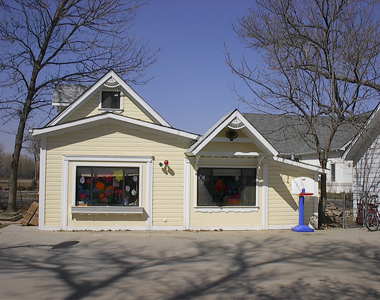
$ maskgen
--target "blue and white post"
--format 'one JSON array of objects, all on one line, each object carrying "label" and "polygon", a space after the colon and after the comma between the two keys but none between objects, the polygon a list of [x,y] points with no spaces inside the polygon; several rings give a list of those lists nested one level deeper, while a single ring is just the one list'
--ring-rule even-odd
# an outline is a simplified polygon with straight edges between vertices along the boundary
[{"label": "blue and white post", "polygon": [[293,231],[298,232],[314,232],[314,229],[313,229],[306,225],[304,225],[304,196],[309,195],[314,195],[311,193],[305,193],[305,189],[302,189],[302,191],[299,195],[299,225],[296,226],[292,228]]}]

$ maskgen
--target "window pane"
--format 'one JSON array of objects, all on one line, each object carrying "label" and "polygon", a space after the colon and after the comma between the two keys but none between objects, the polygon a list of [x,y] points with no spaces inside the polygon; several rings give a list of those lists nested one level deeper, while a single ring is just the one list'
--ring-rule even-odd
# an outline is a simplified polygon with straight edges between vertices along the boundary
[{"label": "window pane", "polygon": [[79,206],[83,206],[90,205],[91,203],[91,168],[89,167],[78,167],[77,171],[76,186],[76,205]]},{"label": "window pane", "polygon": [[214,205],[213,202],[212,197],[210,193],[210,189],[212,176],[212,170],[210,169],[199,169],[198,172],[198,188],[197,186],[198,194],[198,205],[208,206],[213,205]]},{"label": "window pane", "polygon": [[139,169],[137,168],[129,168],[125,170],[125,174],[124,178],[125,182],[125,195],[123,204],[126,205],[139,205]]},{"label": "window pane", "polygon": [[256,206],[256,169],[236,169],[231,168],[225,169],[220,168],[218,169],[214,169],[200,168],[198,171],[198,197],[197,202],[199,206],[210,206],[214,205],[221,206],[239,206],[243,205],[248,206]]},{"label": "window pane", "polygon": [[[122,200],[120,196],[122,196],[122,191],[123,169],[119,168],[93,167],[93,180],[94,184],[92,204],[97,205],[121,205]],[[121,187],[119,186],[121,181]],[[119,194],[121,189],[121,195]]]},{"label": "window pane", "polygon": [[76,190],[77,188],[76,199],[76,205],[90,205],[107,206],[130,205],[139,205],[139,168],[97,167],[78,167],[77,171]]},{"label": "window pane", "polygon": [[241,197],[242,205],[253,206],[257,205],[256,204],[256,169],[243,169],[242,182],[242,190]]},{"label": "window pane", "polygon": [[102,91],[102,108],[120,109],[120,92],[112,91]]}]

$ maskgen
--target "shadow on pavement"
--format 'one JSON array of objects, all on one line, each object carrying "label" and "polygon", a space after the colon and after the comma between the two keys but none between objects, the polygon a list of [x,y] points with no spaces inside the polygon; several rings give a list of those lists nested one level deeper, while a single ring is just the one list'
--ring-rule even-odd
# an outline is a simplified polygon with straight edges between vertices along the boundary
[{"label": "shadow on pavement", "polygon": [[[0,290],[6,299],[21,298],[27,293],[41,299],[62,299],[232,299],[380,299],[378,284],[380,261],[380,249],[376,244],[344,242],[327,242],[295,244],[291,238],[277,235],[262,239],[246,238],[232,242],[223,239],[223,233],[220,233],[220,239],[204,240],[193,238],[188,232],[188,239],[163,236],[161,240],[148,237],[140,242],[131,242],[131,237],[127,233],[114,240],[101,237],[90,241],[68,241],[53,245],[31,244],[26,246],[0,247],[0,267],[3,278],[30,289],[28,290],[7,288],[3,286]],[[168,242],[162,241],[166,237]]]}]

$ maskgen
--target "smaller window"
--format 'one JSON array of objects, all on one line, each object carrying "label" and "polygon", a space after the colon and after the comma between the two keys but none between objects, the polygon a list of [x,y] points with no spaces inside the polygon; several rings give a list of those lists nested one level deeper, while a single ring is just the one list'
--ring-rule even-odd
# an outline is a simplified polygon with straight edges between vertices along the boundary
[{"label": "smaller window", "polygon": [[335,164],[331,164],[331,182],[335,182],[336,178],[336,171]]},{"label": "smaller window", "polygon": [[106,109],[121,109],[120,102],[120,94],[122,94],[118,91],[102,91],[101,104],[101,108]]}]

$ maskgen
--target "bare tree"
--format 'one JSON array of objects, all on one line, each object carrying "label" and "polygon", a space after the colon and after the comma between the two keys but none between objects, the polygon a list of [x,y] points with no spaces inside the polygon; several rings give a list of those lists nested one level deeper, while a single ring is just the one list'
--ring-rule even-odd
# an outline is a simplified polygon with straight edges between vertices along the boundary
[{"label": "bare tree", "polygon": [[16,0],[6,4],[6,10],[0,11],[2,19],[0,26],[0,83],[2,98],[0,105],[3,124],[12,120],[18,120],[18,124],[11,166],[9,201],[7,212],[15,212],[16,202],[17,173],[25,128],[28,120],[33,117],[38,109],[47,110],[53,87],[58,83],[88,83],[112,68],[132,84],[143,83],[144,70],[156,60],[156,52],[152,52],[147,46],[130,34],[136,13],[142,4],[137,0],[124,1],[120,0],[62,0],[50,1],[28,0]]},{"label": "bare tree", "polygon": [[[331,144],[338,130],[344,130],[344,125],[357,123],[357,115],[367,109],[368,99],[377,94],[374,80],[378,79],[377,71],[380,48],[379,21],[376,17],[376,1],[342,0],[255,0],[256,7],[250,10],[248,15],[240,19],[235,30],[241,40],[249,48],[263,54],[264,67],[252,66],[244,57],[238,65],[234,64],[231,55],[227,52],[227,62],[233,72],[243,79],[254,95],[253,99],[239,98],[259,112],[279,113],[298,117],[303,126],[304,130],[298,133],[318,154],[320,166],[326,168],[331,148]],[[322,225],[323,210],[326,204],[326,174],[321,174],[321,196],[319,202],[319,226]],[[322,135],[318,130],[322,122],[329,132]]]},{"label": "bare tree", "polygon": [[36,180],[37,182],[39,171],[39,163],[40,147],[41,143],[39,137],[33,136],[29,131],[26,136],[26,147],[25,147],[28,153],[32,155],[34,162],[34,180]]}]

